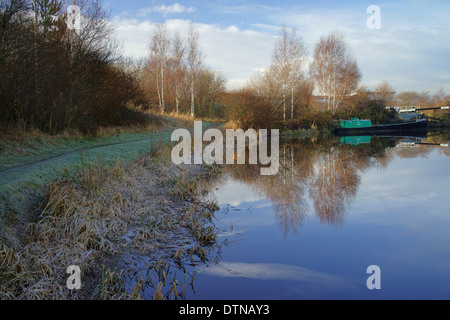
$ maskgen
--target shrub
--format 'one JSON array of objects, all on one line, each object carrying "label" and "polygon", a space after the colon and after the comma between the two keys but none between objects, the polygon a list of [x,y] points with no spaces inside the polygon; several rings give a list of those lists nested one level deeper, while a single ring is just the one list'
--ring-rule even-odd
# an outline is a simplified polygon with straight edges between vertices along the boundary
[{"label": "shrub", "polygon": [[236,90],[224,95],[221,102],[225,107],[227,111],[227,121],[232,121],[234,125],[245,130],[251,128],[255,129],[268,128],[276,120],[276,114],[270,106],[264,102],[264,100],[256,95],[249,89],[243,88],[245,89]]}]

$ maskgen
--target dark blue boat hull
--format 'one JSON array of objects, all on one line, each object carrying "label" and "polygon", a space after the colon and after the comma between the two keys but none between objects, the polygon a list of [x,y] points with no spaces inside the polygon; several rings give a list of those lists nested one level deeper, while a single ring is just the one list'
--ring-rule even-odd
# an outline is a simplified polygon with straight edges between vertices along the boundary
[{"label": "dark blue boat hull", "polygon": [[378,125],[374,125],[370,127],[350,128],[336,128],[334,133],[338,136],[363,135],[387,135],[391,134],[413,132],[422,131],[426,131],[427,125],[427,119],[420,119],[422,120],[407,122],[403,122],[390,124]]}]

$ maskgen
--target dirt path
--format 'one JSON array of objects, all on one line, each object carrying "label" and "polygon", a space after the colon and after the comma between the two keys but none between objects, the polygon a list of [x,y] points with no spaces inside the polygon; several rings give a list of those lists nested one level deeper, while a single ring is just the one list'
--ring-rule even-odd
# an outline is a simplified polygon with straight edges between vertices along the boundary
[{"label": "dirt path", "polygon": [[[123,162],[130,161],[137,158],[142,154],[149,153],[153,145],[160,140],[163,145],[170,141],[170,132],[166,132],[152,135],[146,138],[115,143],[98,146],[86,147],[82,149],[64,152],[57,155],[50,156],[30,161],[16,165],[0,172],[0,230],[4,229],[4,224],[9,224],[16,219],[23,221],[28,221],[39,215],[40,205],[50,184],[62,176],[72,177],[83,168],[87,168],[94,165],[114,165],[117,159]],[[57,153],[56,149],[51,151],[53,154]]]},{"label": "dirt path", "polygon": [[[87,168],[94,165],[114,165],[119,158],[121,162],[133,161],[141,156],[150,152],[153,147],[165,146],[170,142],[171,134],[175,128],[173,127],[167,127],[164,129],[154,133],[149,133],[148,137],[136,139],[135,137],[127,141],[122,141],[115,143],[107,143],[102,145],[88,146],[81,148],[64,151],[60,153],[56,150],[51,150],[51,153],[47,157],[43,156],[24,162],[19,161],[17,165],[8,164],[7,168],[0,171],[0,218],[7,212],[16,215],[21,215],[28,211],[33,210],[33,203],[42,197],[46,188],[49,184],[62,176],[71,177],[82,168]],[[204,123],[204,128],[217,126],[216,123]]]},{"label": "dirt path", "polygon": [[[0,169],[0,191],[2,186],[16,182],[29,180],[35,177],[42,177],[50,172],[52,177],[55,170],[62,174],[61,169],[65,169],[70,172],[74,169],[78,169],[85,165],[105,162],[110,164],[114,164],[115,160],[119,158],[124,161],[130,160],[134,159],[143,153],[148,153],[155,144],[161,145],[165,145],[170,142],[171,133],[176,128],[171,128],[155,133],[149,134],[148,137],[119,142],[102,144],[98,145],[80,148],[74,150],[63,152],[43,158],[33,160],[6,168]],[[213,123],[205,123],[205,127],[215,126]]]},{"label": "dirt path", "polygon": [[70,173],[84,165],[86,166],[101,162],[113,164],[117,157],[125,161],[132,159],[138,156],[142,153],[149,152],[156,142],[166,144],[170,141],[170,132],[166,132],[146,138],[85,148],[67,152],[19,165],[0,171],[0,190],[3,186],[21,182],[39,180],[47,176],[52,178],[56,175],[63,173],[65,168]]},{"label": "dirt path", "polygon": [[156,139],[153,137],[149,138],[146,138],[131,140],[123,142],[109,143],[95,146],[87,147],[76,150],[71,151],[63,152],[59,154],[36,160],[32,160],[23,164],[15,165],[11,167],[4,169],[0,169],[0,177],[9,173],[25,169],[25,170],[29,167],[37,164],[50,162],[55,159],[63,158],[68,155],[75,154],[80,155],[81,152],[85,152],[94,149],[102,148],[137,142],[146,141],[150,141]]}]

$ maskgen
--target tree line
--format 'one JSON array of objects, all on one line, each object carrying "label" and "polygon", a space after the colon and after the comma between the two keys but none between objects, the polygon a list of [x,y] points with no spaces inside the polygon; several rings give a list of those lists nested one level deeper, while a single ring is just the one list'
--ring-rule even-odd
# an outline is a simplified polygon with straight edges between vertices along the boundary
[{"label": "tree line", "polygon": [[322,102],[318,109],[334,114],[356,89],[361,78],[361,73],[356,61],[350,54],[344,38],[342,34],[335,32],[321,38],[316,45],[312,62],[308,64],[308,50],[302,38],[295,29],[289,30],[283,27],[274,46],[271,65],[262,72],[254,76],[245,87],[234,92],[234,96],[228,97],[225,102],[230,118],[237,122],[237,126],[247,127],[251,126],[260,127],[278,121],[292,121],[311,115],[316,96],[320,93]]},{"label": "tree line", "polygon": [[[205,55],[200,46],[199,33],[192,22],[184,33],[170,31],[166,23],[160,23],[148,38],[148,55],[140,61],[133,61],[122,56],[108,15],[97,0],[0,0],[0,129],[4,130],[12,127],[35,128],[51,133],[72,129],[92,134],[101,126],[141,125],[148,121],[145,111],[151,109],[163,113],[185,114],[193,117],[226,119],[231,125],[241,128],[258,128],[271,126],[275,123],[289,123],[294,127],[328,127],[335,119],[364,115],[376,121],[386,121],[385,105],[448,105],[449,96],[441,89],[433,97],[427,92],[407,92],[395,93],[393,87],[384,80],[373,90],[358,86],[362,76],[356,60],[352,55],[342,33],[335,32],[322,36],[315,46],[311,60],[300,33],[283,27],[275,43],[270,66],[255,75],[241,89],[227,90],[225,77],[205,64]],[[81,8],[82,19],[79,30],[68,29],[67,7],[72,3]]]},{"label": "tree line", "polygon": [[441,88],[433,96],[427,91],[420,92],[406,91],[397,93],[390,83],[383,80],[374,88],[368,88],[360,85],[362,74],[356,60],[352,55],[342,33],[335,32],[322,36],[315,45],[312,58],[309,64],[307,49],[302,38],[295,29],[289,30],[283,26],[274,47],[271,65],[251,79],[246,86],[225,95],[223,101],[227,111],[228,119],[234,122],[235,127],[261,127],[282,122],[283,126],[291,129],[306,128],[330,129],[337,120],[354,117],[367,118],[376,123],[390,122],[395,115],[387,110],[386,106],[441,106],[450,105],[450,96]]},{"label": "tree line", "polygon": [[121,57],[108,17],[98,1],[69,1],[79,6],[82,11],[81,28],[77,30],[68,29],[66,5],[62,1],[52,0],[0,0],[0,125],[3,130],[17,126],[27,129],[36,128],[45,132],[54,133],[68,129],[72,129],[87,133],[95,132],[99,126],[134,124],[142,124],[146,119],[135,109],[145,101],[143,92],[133,76],[122,69],[116,63]]},{"label": "tree line", "polygon": [[[148,103],[153,108],[163,113],[187,114],[193,117],[211,117],[213,106],[219,103],[219,97],[226,91],[225,78],[222,74],[206,66],[204,62],[205,56],[200,47],[199,40],[199,33],[191,22],[186,35],[182,36],[178,30],[171,35],[166,24],[161,22],[150,37],[149,46],[149,54],[141,64],[141,70],[142,78],[141,85]],[[225,114],[215,112],[214,117],[223,117]]]}]

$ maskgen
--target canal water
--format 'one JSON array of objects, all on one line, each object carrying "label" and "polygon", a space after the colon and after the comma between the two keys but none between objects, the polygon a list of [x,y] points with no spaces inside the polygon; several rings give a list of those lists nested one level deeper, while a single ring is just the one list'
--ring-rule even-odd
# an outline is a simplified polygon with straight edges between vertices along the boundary
[{"label": "canal water", "polygon": [[[261,176],[259,168],[254,165],[225,166],[223,174],[210,196],[220,205],[214,222],[219,231],[220,252],[216,261],[198,267],[192,286],[186,292],[186,299],[264,299],[450,299],[450,209],[449,205],[450,153],[447,134],[429,134],[428,138],[410,137],[354,137],[289,141],[280,146],[280,170],[276,176]],[[369,266],[378,266],[377,271],[373,271]]]}]

